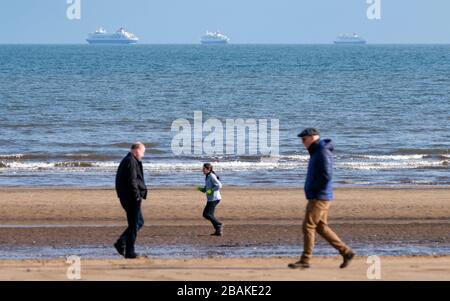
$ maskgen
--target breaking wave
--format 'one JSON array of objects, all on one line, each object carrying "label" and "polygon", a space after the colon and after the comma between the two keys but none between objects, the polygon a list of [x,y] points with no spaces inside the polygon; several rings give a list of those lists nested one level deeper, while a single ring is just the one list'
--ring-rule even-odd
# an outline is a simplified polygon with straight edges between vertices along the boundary
[{"label": "breaking wave", "polygon": [[[282,170],[290,170],[298,168],[306,168],[309,156],[303,155],[283,155],[276,157],[268,157],[246,156],[236,157],[213,157],[207,158],[186,156],[181,159],[175,158],[159,159],[149,158],[144,161],[144,169],[151,172],[178,171],[198,171],[201,167],[202,163],[206,161],[212,162],[217,170],[228,171],[235,171]],[[437,157],[420,154],[411,154],[409,155],[364,155],[336,156],[335,161],[335,167],[340,169],[359,170],[432,169],[450,167],[450,155],[441,155]],[[92,155],[68,155],[67,160],[35,160],[43,157],[18,154],[0,155],[0,169],[5,170],[55,170],[62,171],[66,170],[83,172],[88,171],[115,171],[120,160],[106,160],[106,156],[97,155],[102,160],[92,160]]]}]

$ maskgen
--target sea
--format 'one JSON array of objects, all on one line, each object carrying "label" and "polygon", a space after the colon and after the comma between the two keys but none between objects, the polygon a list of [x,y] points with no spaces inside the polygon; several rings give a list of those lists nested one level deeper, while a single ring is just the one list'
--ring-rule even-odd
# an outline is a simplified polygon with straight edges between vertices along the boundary
[{"label": "sea", "polygon": [[[127,153],[132,142],[141,140],[146,146],[146,155],[143,161],[146,180],[149,186],[162,187],[193,186],[205,181],[201,170],[203,162],[211,162],[225,186],[264,187],[303,187],[309,155],[296,136],[305,127],[316,127],[321,133],[321,137],[334,142],[334,182],[336,187],[363,186],[450,186],[450,45],[163,45],[0,45],[0,186],[75,187],[114,187],[115,172],[120,161]],[[194,152],[194,112],[201,112],[203,124],[212,119],[217,131],[228,120],[261,121],[277,121],[277,154],[252,153],[249,140],[254,127],[244,131],[245,152]],[[186,133],[192,133],[192,152],[174,152],[174,140],[180,132],[173,129],[178,119],[192,126]],[[202,131],[201,143],[208,135],[208,131]],[[264,129],[259,127],[256,134],[259,138]],[[228,143],[219,139],[215,143]]]}]

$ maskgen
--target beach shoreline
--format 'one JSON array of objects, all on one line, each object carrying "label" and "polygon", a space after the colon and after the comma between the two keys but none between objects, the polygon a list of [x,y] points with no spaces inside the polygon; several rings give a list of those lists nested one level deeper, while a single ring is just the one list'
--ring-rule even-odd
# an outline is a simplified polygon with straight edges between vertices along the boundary
[{"label": "beach shoreline", "polygon": [[[257,275],[256,279],[288,279],[284,275],[284,266],[300,254],[302,243],[301,225],[306,204],[302,189],[225,187],[222,191],[223,199],[217,210],[217,216],[225,223],[225,235],[219,238],[209,237],[212,227],[201,215],[205,202],[204,195],[190,187],[180,188],[150,188],[149,199],[143,202],[143,213],[146,224],[138,235],[137,247],[154,262],[161,265],[163,273],[149,266],[149,272],[141,275],[144,280],[164,280],[167,269],[171,270],[170,279],[253,279],[251,275]],[[55,189],[41,188],[0,188],[0,245],[6,255],[0,259],[0,267],[4,273],[3,279],[53,279],[46,269],[40,270],[40,263],[31,264],[31,271],[37,270],[37,274],[22,272],[25,263],[35,260],[51,265],[57,263],[54,271],[63,269],[62,259],[69,254],[78,255],[92,266],[93,272],[86,279],[134,279],[132,267],[126,274],[115,274],[115,264],[135,265],[127,261],[122,262],[111,246],[126,226],[125,216],[113,189],[59,187]],[[450,188],[430,188],[394,189],[386,188],[337,188],[329,216],[329,224],[343,240],[360,251],[358,264],[361,270],[368,255],[380,255],[394,266],[390,279],[399,279],[404,276],[400,266],[405,263],[404,273],[413,272],[406,279],[428,280],[450,275],[450,271],[437,269],[445,274],[427,272],[441,265],[435,261],[447,261],[450,254],[448,233],[450,210],[449,202]],[[354,272],[342,277],[332,271],[328,275],[325,270],[336,268],[341,258],[322,239],[318,237],[316,253],[320,271],[297,278],[311,280],[360,279],[361,275]],[[244,269],[242,277],[237,275],[240,270],[228,273],[226,266],[242,264],[248,256],[253,264]],[[205,267],[211,265],[225,266],[221,273],[218,267],[213,273],[205,272]],[[267,261],[267,270],[256,268],[258,260]],[[416,260],[425,268],[411,269]],[[28,253],[29,257],[21,257],[19,252]],[[275,272],[271,272],[271,265],[278,266]],[[200,269],[190,268],[198,262]],[[414,252],[423,247],[425,252]],[[221,278],[222,272],[229,276]]]},{"label": "beach shoreline", "polygon": [[[398,184],[387,185],[363,184],[359,185],[355,184],[347,184],[343,185],[335,185],[333,189],[336,191],[343,190],[372,190],[376,189],[385,190],[420,190],[437,189],[450,190],[450,185],[418,184],[406,184],[402,185]],[[24,189],[27,190],[81,190],[115,190],[114,186],[88,186],[66,185],[43,186],[43,185],[7,185],[0,187],[0,191]],[[226,189],[241,190],[247,190],[251,189],[264,190],[298,190],[303,191],[303,183],[299,186],[253,186],[227,185]],[[182,185],[176,186],[171,185],[165,186],[152,186],[151,183],[147,185],[150,190],[193,190],[191,186]]]}]

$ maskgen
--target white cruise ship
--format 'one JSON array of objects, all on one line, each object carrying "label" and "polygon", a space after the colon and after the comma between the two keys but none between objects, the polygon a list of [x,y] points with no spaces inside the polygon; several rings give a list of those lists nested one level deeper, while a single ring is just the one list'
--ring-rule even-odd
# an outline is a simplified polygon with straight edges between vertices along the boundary
[{"label": "white cruise ship", "polygon": [[334,44],[366,44],[367,42],[365,39],[358,35],[359,34],[353,33],[355,34],[345,34],[339,35],[337,39],[334,42]]},{"label": "white cruise ship", "polygon": [[116,33],[109,34],[102,28],[97,29],[95,32],[89,34],[86,40],[89,44],[130,44],[137,43],[139,39],[132,33],[125,31],[122,27],[115,32]]},{"label": "white cruise ship", "polygon": [[220,31],[212,32],[207,31],[205,34],[205,35],[202,36],[201,41],[202,44],[225,44],[229,43],[230,39],[225,35],[224,34],[219,32]]}]

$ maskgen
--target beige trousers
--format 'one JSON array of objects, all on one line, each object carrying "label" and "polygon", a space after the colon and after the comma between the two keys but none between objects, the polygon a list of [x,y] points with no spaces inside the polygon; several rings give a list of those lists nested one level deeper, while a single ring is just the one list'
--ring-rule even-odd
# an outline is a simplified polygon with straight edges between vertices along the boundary
[{"label": "beige trousers", "polygon": [[340,239],[331,229],[328,225],[328,212],[331,205],[331,201],[319,200],[309,200],[306,209],[305,218],[302,226],[304,238],[304,251],[301,259],[306,262],[309,262],[312,256],[313,250],[315,243],[315,232],[322,236],[322,237],[343,255],[349,252],[351,249],[344,243]]}]

